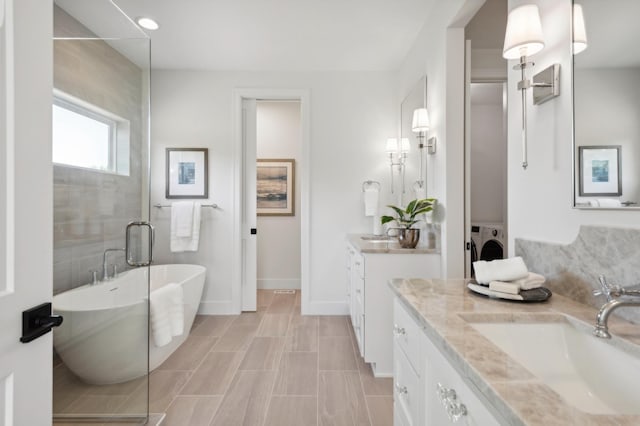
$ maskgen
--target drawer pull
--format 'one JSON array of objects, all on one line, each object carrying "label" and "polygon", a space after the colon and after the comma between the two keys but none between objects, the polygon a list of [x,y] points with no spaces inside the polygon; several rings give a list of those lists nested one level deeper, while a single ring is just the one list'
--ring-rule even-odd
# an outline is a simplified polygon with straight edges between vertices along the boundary
[{"label": "drawer pull", "polygon": [[404,328],[400,327],[396,324],[394,324],[393,331],[394,336],[398,337],[404,335],[406,335],[406,332]]},{"label": "drawer pull", "polygon": [[395,386],[396,391],[401,395],[404,394],[408,394],[408,390],[406,386],[403,386],[398,383],[396,383]]},{"label": "drawer pull", "polygon": [[451,422],[455,423],[461,419],[462,417],[467,415],[467,410],[465,405],[461,403],[457,402],[457,395],[454,389],[444,387],[441,383],[437,383],[436,393],[441,402],[445,408],[449,419]]}]

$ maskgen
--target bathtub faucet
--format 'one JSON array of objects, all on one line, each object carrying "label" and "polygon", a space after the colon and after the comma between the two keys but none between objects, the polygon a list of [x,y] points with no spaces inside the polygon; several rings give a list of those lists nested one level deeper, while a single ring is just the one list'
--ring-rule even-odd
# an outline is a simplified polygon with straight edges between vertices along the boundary
[{"label": "bathtub faucet", "polygon": [[105,249],[103,253],[103,260],[102,269],[103,273],[102,277],[102,281],[106,281],[110,279],[108,272],[107,258],[107,254],[110,252],[116,252],[120,251],[125,252],[127,251],[123,248],[108,248],[110,249]]}]

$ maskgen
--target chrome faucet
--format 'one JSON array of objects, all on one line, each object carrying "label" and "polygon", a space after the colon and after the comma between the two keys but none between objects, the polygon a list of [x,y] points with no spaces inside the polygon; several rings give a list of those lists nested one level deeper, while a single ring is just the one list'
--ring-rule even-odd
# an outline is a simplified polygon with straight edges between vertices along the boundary
[{"label": "chrome faucet", "polygon": [[114,252],[121,251],[126,253],[126,250],[123,248],[110,248],[104,250],[103,255],[102,272],[103,270],[102,280],[105,281],[109,280],[107,260],[107,254],[110,252]]},{"label": "chrome faucet", "polygon": [[[609,339],[611,336],[608,330],[608,319],[611,313],[618,308],[625,306],[640,306],[640,290],[632,290],[616,285],[611,285],[607,283],[604,276],[600,275],[598,279],[601,286],[601,290],[593,290],[593,296],[606,295],[607,301],[600,309],[596,317],[596,325],[592,333],[597,337]],[[625,299],[619,299],[620,296],[630,296]]]}]

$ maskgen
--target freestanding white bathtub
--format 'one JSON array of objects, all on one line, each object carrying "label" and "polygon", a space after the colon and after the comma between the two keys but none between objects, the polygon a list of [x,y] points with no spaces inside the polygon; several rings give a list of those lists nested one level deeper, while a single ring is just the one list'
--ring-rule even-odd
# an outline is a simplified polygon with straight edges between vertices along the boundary
[{"label": "freestanding white bathtub", "polygon": [[[187,338],[201,299],[206,271],[205,267],[198,265],[170,264],[134,269],[121,274],[115,279],[93,285],[87,285],[53,296],[53,311],[65,318],[62,325],[54,330],[54,348],[68,368],[87,383],[96,384],[110,384],[124,382],[144,375],[164,362]],[[148,306],[147,275],[150,271],[150,292],[170,283],[178,283],[183,286],[184,298],[184,333],[174,338],[170,343],[160,348],[155,345],[148,328]],[[147,341],[149,350],[147,357]]]}]

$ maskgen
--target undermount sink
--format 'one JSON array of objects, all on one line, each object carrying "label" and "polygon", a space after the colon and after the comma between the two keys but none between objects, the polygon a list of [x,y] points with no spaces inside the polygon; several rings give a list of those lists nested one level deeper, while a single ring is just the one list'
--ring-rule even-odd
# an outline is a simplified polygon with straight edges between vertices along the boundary
[{"label": "undermount sink", "polygon": [[479,322],[467,320],[476,330],[561,396],[568,403],[581,411],[593,414],[640,414],[637,389],[640,382],[640,357],[631,350],[627,351],[593,336],[588,328],[579,328],[565,317],[558,315],[556,322]]}]

